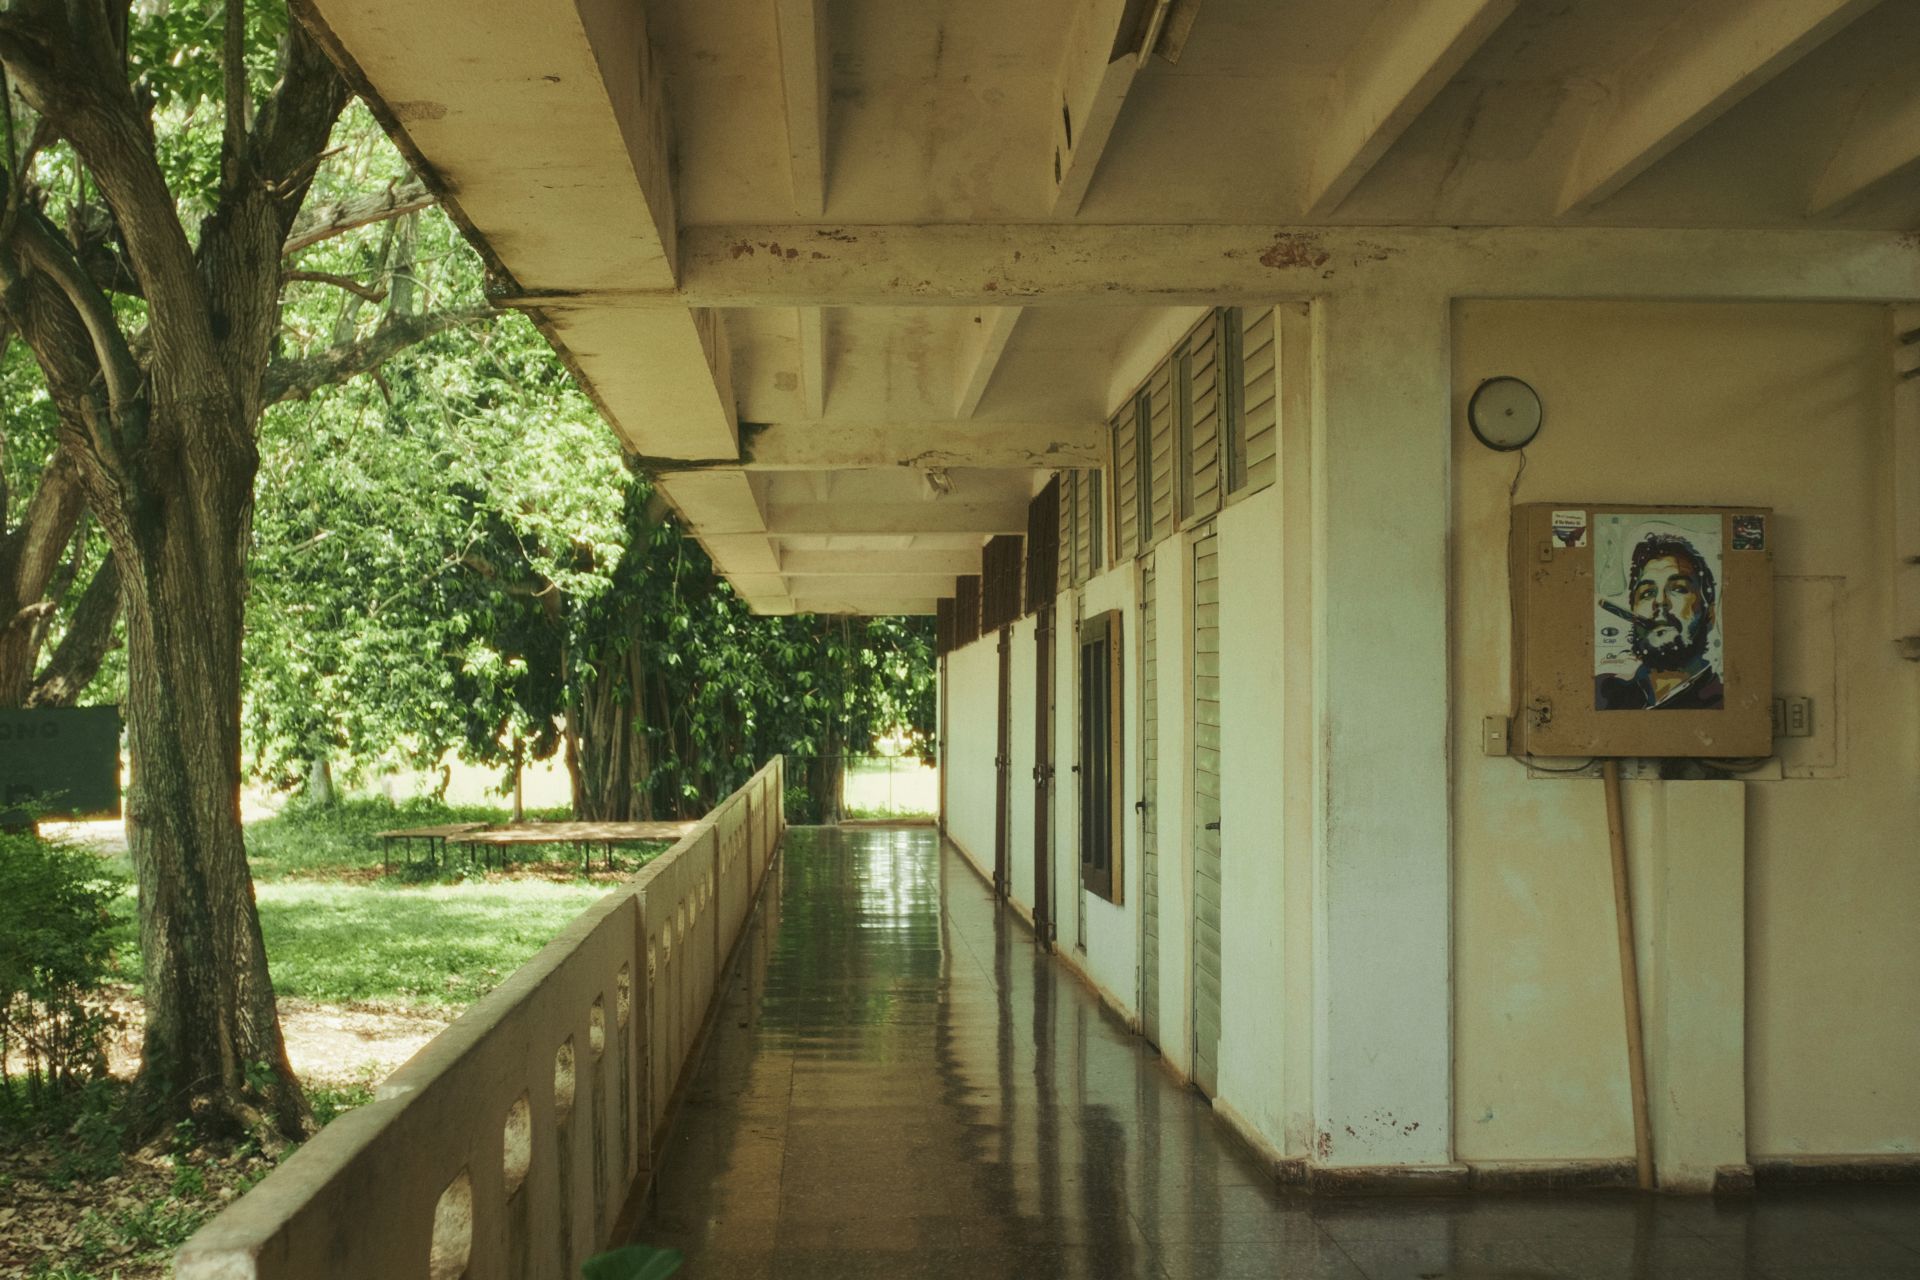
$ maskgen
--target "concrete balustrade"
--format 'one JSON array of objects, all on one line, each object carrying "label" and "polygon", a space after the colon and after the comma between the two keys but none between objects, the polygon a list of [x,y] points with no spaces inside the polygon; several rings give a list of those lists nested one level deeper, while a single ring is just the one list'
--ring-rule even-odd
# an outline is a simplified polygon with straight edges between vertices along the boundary
[{"label": "concrete balustrade", "polygon": [[175,1258],[178,1280],[311,1280],[347,1276],[432,1280],[571,1277],[622,1228],[650,1176],[654,1152],[723,974],[785,828],[783,762],[777,757],[670,849],[600,901],[381,1084],[374,1102],[343,1115],[191,1239]]}]

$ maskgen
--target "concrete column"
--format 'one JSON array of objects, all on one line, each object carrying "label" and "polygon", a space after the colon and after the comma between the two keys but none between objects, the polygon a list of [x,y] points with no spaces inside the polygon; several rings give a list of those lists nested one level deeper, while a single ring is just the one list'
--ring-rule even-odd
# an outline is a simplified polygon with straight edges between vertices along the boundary
[{"label": "concrete column", "polygon": [[1711,1191],[1718,1171],[1746,1174],[1745,1013],[1745,784],[1737,781],[1652,782],[1640,784],[1649,790],[1644,827],[1651,838],[1632,860],[1647,882],[1635,895],[1647,1024],[1648,1078],[1657,1181],[1664,1190]]},{"label": "concrete column", "polygon": [[1322,393],[1314,438],[1315,748],[1319,754],[1314,822],[1314,1160],[1322,1166],[1446,1166],[1452,1161],[1450,887],[1448,761],[1449,304],[1436,289],[1419,296],[1343,293],[1320,304]]}]

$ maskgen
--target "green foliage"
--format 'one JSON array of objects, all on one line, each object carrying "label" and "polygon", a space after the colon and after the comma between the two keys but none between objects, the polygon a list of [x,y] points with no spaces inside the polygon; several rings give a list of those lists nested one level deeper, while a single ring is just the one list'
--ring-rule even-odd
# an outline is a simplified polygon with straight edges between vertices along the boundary
[{"label": "green foliage", "polygon": [[[484,331],[452,330],[390,362],[381,381],[336,386],[266,417],[248,641],[248,731],[254,771],[281,786],[294,786],[315,757],[329,757],[348,783],[380,762],[430,765],[451,748],[473,763],[504,765],[517,735],[537,760],[561,749],[566,731],[594,732],[581,710],[606,692],[618,704],[640,703],[652,774],[641,783],[654,813],[701,813],[775,754],[864,754],[879,734],[905,730],[924,749],[934,718],[930,620],[754,617],[692,539],[657,512],[648,478],[625,467],[614,439],[536,331],[517,317]],[[478,273],[438,213],[420,219],[419,243],[444,246],[448,287]]]},{"label": "green foliage", "polygon": [[105,1070],[104,1041],[113,1024],[100,995],[122,930],[111,907],[123,888],[93,854],[75,846],[26,834],[0,834],[0,1108],[41,1107],[50,1095],[72,1092]]},{"label": "green foliage", "polygon": [[[610,434],[530,322],[510,316],[486,330],[458,329],[439,334],[386,364],[381,377],[338,386],[270,411],[263,420],[248,642],[248,728],[255,771],[287,787],[320,755],[341,760],[344,782],[380,759],[427,767],[456,746],[475,762],[500,764],[512,733],[533,739],[535,758],[552,754],[559,742],[553,716],[564,703],[564,608],[604,592],[623,550],[622,501],[628,478]],[[478,301],[481,266],[442,212],[411,217],[407,288]],[[322,296],[297,295],[288,309],[293,329],[323,331],[352,309],[353,297],[329,290]],[[394,249],[360,245],[365,261],[337,261],[323,268],[367,278]]]},{"label": "green foliage", "polygon": [[641,1245],[632,1245],[588,1259],[582,1266],[583,1280],[665,1280],[679,1271],[685,1259],[682,1250]]},{"label": "green foliage", "polygon": [[375,1082],[370,1078],[342,1084],[306,1084],[305,1092],[317,1124],[323,1127],[349,1110],[375,1101]]}]

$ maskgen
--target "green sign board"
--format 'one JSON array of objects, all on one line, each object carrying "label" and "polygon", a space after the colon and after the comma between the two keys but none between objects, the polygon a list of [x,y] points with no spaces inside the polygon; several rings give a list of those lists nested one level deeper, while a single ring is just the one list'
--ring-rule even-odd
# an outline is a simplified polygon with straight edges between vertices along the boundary
[{"label": "green sign board", "polygon": [[29,818],[110,818],[121,816],[120,755],[121,723],[117,707],[0,710],[0,825],[18,825]]}]

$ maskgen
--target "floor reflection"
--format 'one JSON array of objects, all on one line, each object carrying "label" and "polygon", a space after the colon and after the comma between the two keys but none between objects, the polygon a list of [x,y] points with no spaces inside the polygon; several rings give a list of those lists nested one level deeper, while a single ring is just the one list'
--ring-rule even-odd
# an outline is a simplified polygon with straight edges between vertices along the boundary
[{"label": "floor reflection", "polygon": [[754,924],[712,1039],[662,1162],[655,1203],[637,1238],[687,1250],[686,1277],[1289,1277],[1517,1280],[1527,1277],[1920,1277],[1920,1193],[1903,1188],[1762,1198],[1738,1204],[1625,1197],[1310,1200],[1281,1194],[1216,1122],[1203,1100],[1174,1084],[1142,1042],[1109,1019],[930,829],[794,829]]}]

